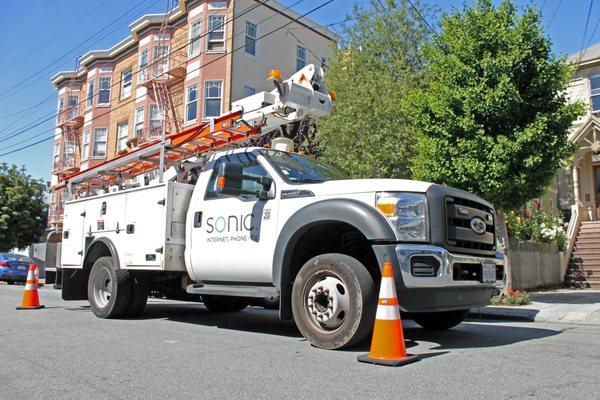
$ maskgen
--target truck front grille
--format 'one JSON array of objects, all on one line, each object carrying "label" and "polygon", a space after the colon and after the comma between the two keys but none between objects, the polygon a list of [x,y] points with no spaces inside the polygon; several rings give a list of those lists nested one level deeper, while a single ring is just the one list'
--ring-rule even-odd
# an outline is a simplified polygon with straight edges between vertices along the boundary
[{"label": "truck front grille", "polygon": [[[494,211],[486,205],[471,200],[455,197],[445,197],[446,211],[446,243],[453,248],[453,250],[477,254],[488,253],[494,251],[496,239],[495,234],[495,224]],[[472,227],[472,219],[481,218],[485,223],[485,231],[481,233],[477,233]]]}]

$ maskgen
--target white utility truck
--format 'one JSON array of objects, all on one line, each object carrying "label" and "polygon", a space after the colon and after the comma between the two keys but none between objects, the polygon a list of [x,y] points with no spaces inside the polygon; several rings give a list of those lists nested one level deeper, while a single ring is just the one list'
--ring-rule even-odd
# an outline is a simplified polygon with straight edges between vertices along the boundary
[{"label": "white utility truck", "polygon": [[[284,140],[268,148],[239,146],[279,126],[308,116],[328,115],[333,94],[325,89],[322,70],[310,64],[285,81],[275,69],[269,74],[276,87],[272,92],[262,92],[236,102],[231,113],[212,121],[202,128],[166,136],[97,167],[69,176],[65,182],[74,198],[65,205],[61,266],[63,270],[62,293],[64,300],[88,299],[92,310],[100,319],[141,314],[149,295],[172,299],[202,301],[210,311],[237,312],[260,299],[279,298],[280,318],[294,319],[302,334],[316,347],[335,349],[349,346],[367,337],[373,325],[381,267],[386,259],[394,266],[400,308],[424,328],[447,329],[461,322],[470,308],[489,304],[491,291],[503,278],[503,261],[496,253],[495,214],[492,205],[479,197],[457,189],[419,181],[387,179],[349,179],[344,172],[315,159],[292,152]],[[157,166],[170,165],[170,169],[154,170],[154,178],[128,188],[123,184]]]}]

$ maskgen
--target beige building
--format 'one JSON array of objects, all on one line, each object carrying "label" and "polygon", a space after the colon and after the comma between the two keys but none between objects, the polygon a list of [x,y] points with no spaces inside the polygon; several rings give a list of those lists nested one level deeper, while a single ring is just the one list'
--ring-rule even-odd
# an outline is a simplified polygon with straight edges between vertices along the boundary
[{"label": "beige building", "polygon": [[[321,65],[332,56],[339,37],[329,30],[275,1],[243,0],[216,1],[198,0],[179,0],[177,7],[166,14],[145,15],[130,24],[131,35],[108,50],[91,51],[82,56],[78,70],[58,72],[51,80],[58,92],[58,103],[52,172],[52,186],[59,186],[61,178],[125,153],[150,140],[160,137],[163,131],[167,134],[198,125],[229,110],[232,102],[256,92],[272,89],[266,79],[266,73],[273,68],[281,69],[283,76],[288,76],[309,63]],[[63,190],[54,190],[50,195],[49,229],[59,228],[62,222]]]}]

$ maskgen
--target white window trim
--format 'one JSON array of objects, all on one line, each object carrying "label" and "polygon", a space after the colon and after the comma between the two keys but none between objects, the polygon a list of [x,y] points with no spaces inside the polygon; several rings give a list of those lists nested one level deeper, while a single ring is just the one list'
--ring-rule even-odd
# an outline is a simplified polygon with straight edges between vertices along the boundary
[{"label": "white window trim", "polygon": [[598,88],[598,93],[596,94],[592,93],[592,84],[591,86],[592,79],[596,78],[600,79],[600,74],[593,74],[588,77],[589,83],[589,109],[591,114],[598,116],[600,116],[600,109],[598,110],[594,110],[593,107],[593,98],[597,98],[596,97],[600,98],[600,88]]},{"label": "white window trim", "polygon": [[[189,25],[188,42],[187,55],[188,59],[190,59],[196,57],[201,54],[202,45],[202,18],[198,18],[193,21],[190,21]],[[201,25],[200,26],[198,37],[199,44],[198,45],[198,49],[196,54],[192,54],[192,35],[193,31],[191,26],[197,23]]]},{"label": "white window trim", "polygon": [[[98,79],[98,87],[97,94],[98,100],[96,106],[99,107],[110,107],[111,101],[111,99],[112,77],[108,76],[100,76]],[[107,79],[109,80],[108,91],[108,103],[100,103],[100,95],[101,91],[100,86],[100,80],[102,79]]]},{"label": "white window trim", "polygon": [[[88,160],[89,156],[90,144],[91,134],[92,130],[88,130],[83,132],[82,142],[81,159],[83,161]],[[87,151],[84,151],[84,150],[87,144]],[[86,132],[87,134],[87,143],[85,139],[86,137]]]},{"label": "white window trim", "polygon": [[[258,60],[259,54],[259,48],[258,43],[260,42],[256,39],[259,37],[258,25],[254,23],[251,21],[246,21],[244,35],[244,54],[248,57],[254,60]],[[253,54],[246,52],[246,48],[245,44],[246,37],[250,37],[247,34],[247,24],[250,23],[254,25],[255,31],[254,43],[255,49],[255,54]]]},{"label": "white window trim", "polygon": [[227,9],[227,1],[209,1],[208,4],[208,10],[225,9]]},{"label": "white window trim", "polygon": [[[133,132],[136,137],[143,133],[145,125],[145,108],[144,106],[140,106],[135,108],[134,115],[134,121]],[[138,110],[140,109],[143,111],[141,112],[142,118],[141,125],[141,129],[138,131],[137,127],[140,122],[138,120]]]},{"label": "white window trim", "polygon": [[[219,53],[224,53],[227,51],[226,47],[226,43],[227,39],[226,34],[227,22],[228,24],[227,18],[225,14],[212,14],[207,18],[206,31],[206,46],[205,44],[206,53],[212,54]],[[218,41],[223,43],[223,47],[220,49],[209,49],[210,41],[210,31],[211,33],[210,25],[210,21],[211,17],[223,17],[223,22],[221,28],[223,31],[223,37],[222,41]],[[217,32],[219,31],[214,31]]]},{"label": "white window trim", "polygon": [[[203,120],[206,121],[210,120],[210,118],[215,118],[221,115],[223,108],[224,81],[222,80],[206,80],[204,81],[203,90]],[[206,116],[206,104],[207,106],[206,87],[207,83],[212,83],[215,82],[220,82],[221,86],[220,100],[219,111],[219,115],[215,116]]]},{"label": "white window trim", "polygon": [[[149,58],[150,53],[149,48],[147,48],[140,51],[138,57],[138,69],[137,73],[138,77],[137,81],[138,85],[147,82],[143,79],[142,79],[144,74],[148,75],[147,74],[147,72],[150,56]],[[142,66],[142,54],[146,53],[146,64],[143,68]]]},{"label": "white window trim", "polygon": [[[198,120],[198,110],[199,98],[198,94],[199,90],[199,84],[198,86],[197,82],[186,87],[185,97],[184,120],[184,125],[190,125],[195,124]],[[189,89],[194,86],[196,86],[196,100],[193,101],[196,103],[196,118],[191,120],[188,120],[188,111],[187,113],[189,102],[190,104],[189,97],[189,93],[190,93]]]},{"label": "white window trim", "polygon": [[[133,68],[130,67],[125,69],[121,71],[121,85],[119,99],[122,100],[129,98],[131,96],[133,84]],[[129,88],[129,92],[125,97],[124,94],[124,87],[125,89],[123,77],[125,72],[128,72],[126,71],[130,71],[130,83],[128,87]]]},{"label": "white window trim", "polygon": [[[123,122],[117,124],[117,151],[120,152],[127,149],[127,142],[129,138],[129,130],[128,121],[121,121]],[[121,127],[126,125],[126,129],[127,135],[125,135],[125,144],[123,148],[120,147],[120,143],[123,138],[121,135]]]},{"label": "white window trim", "polygon": [[[94,90],[96,88],[95,81],[96,80],[92,79],[88,81],[86,87],[87,85],[85,104],[85,110],[87,110],[94,107],[94,99],[95,95]],[[90,83],[92,86],[91,95],[90,97],[90,92],[89,87],[90,89]]]},{"label": "white window trim", "polygon": [[[92,152],[92,159],[106,159],[108,152],[108,128],[101,127],[99,128],[94,128],[94,139],[92,142],[91,150]],[[105,146],[105,154],[102,156],[95,155],[94,153],[96,141],[97,131],[102,129],[105,130],[106,135],[104,140]]]}]

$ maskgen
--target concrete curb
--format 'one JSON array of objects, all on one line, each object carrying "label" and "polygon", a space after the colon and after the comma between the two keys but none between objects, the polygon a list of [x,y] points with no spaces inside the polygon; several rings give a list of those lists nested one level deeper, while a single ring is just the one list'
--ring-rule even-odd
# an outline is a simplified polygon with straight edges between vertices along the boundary
[{"label": "concrete curb", "polygon": [[472,319],[485,319],[508,320],[535,322],[535,317],[540,311],[536,309],[517,307],[507,307],[490,306],[486,307],[483,307],[472,309],[469,313],[468,317]]}]

